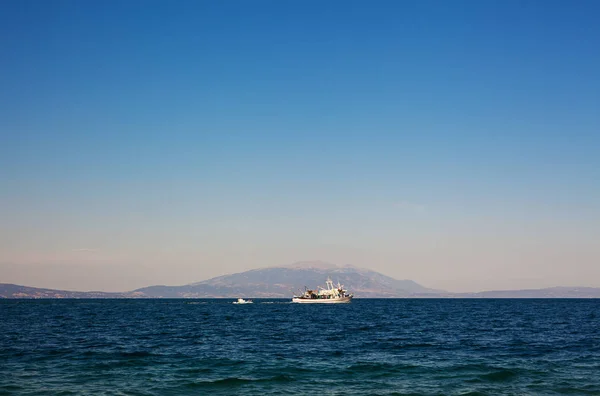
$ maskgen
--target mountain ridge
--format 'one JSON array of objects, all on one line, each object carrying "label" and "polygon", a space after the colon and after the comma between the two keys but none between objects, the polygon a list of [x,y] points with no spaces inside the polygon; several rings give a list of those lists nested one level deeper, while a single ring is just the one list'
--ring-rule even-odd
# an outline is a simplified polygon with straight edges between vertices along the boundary
[{"label": "mountain ridge", "polygon": [[[269,267],[251,270],[240,273],[225,275],[187,285],[181,286],[180,295],[203,297],[233,297],[241,295],[258,298],[262,297],[285,298],[301,291],[304,286],[313,287],[324,284],[326,279],[331,278],[335,283],[339,282],[358,297],[404,297],[417,293],[437,293],[441,291],[424,287],[411,280],[397,280],[377,272],[367,269],[344,265],[336,265],[323,262],[300,262],[289,265]],[[172,293],[177,291],[170,287],[153,287],[137,289],[138,292],[155,294],[160,292],[162,296],[175,297]]]},{"label": "mountain ridge", "polygon": [[600,288],[588,287],[555,287],[539,289],[499,290],[465,293],[455,293],[428,288],[408,279],[399,280],[369,269],[348,265],[338,265],[316,260],[318,261],[303,261],[281,266],[265,267],[232,274],[223,275],[201,281],[179,286],[153,285],[125,292],[71,291],[32,287],[0,283],[0,298],[236,298],[240,297],[257,298],[290,298],[294,294],[301,292],[303,287],[313,287],[324,284],[327,277],[342,284],[358,298],[600,298]]},{"label": "mountain ridge", "polygon": [[[536,298],[548,299],[557,298],[600,298],[600,288],[594,287],[574,287],[557,286],[548,288],[534,289],[502,290],[460,293],[447,292],[443,293],[416,293],[407,296],[393,297],[388,296],[379,298],[447,298],[482,299],[513,298],[519,299]],[[42,288],[6,283],[0,283],[0,299],[28,299],[45,298],[68,299],[82,299],[99,298],[112,299],[135,298],[202,298],[189,295],[184,295],[176,297],[155,296],[136,291],[125,292],[78,291]],[[157,285],[141,289],[162,288],[168,288],[177,289],[183,286],[169,286]],[[219,297],[204,297],[207,298],[238,298],[229,296],[221,296]],[[270,297],[274,298],[287,298],[285,297]]]}]

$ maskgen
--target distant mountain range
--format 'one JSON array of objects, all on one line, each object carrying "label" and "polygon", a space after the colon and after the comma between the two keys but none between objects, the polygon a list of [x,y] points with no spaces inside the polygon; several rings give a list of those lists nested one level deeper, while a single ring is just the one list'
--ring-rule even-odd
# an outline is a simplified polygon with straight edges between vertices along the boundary
[{"label": "distant mountain range", "polygon": [[[8,284],[0,283],[0,298],[123,298],[138,297],[133,293],[111,293],[96,291],[82,292],[74,291],[57,290],[53,289],[37,288],[12,284]],[[139,297],[144,297],[140,295]]]},{"label": "distant mountain range", "polygon": [[330,277],[335,283],[339,282],[358,297],[405,297],[420,293],[437,293],[441,291],[426,288],[410,280],[397,280],[374,271],[348,266],[338,266],[321,262],[299,262],[289,266],[258,269],[230,275],[221,276],[204,281],[183,286],[152,286],[135,291],[153,297],[224,297],[287,298],[302,291],[305,286],[309,287],[324,286],[326,278]]},{"label": "distant mountain range", "polygon": [[127,292],[118,293],[69,291],[37,288],[8,284],[0,284],[0,298],[236,298],[240,297],[261,298],[288,298],[304,290],[304,286],[310,287],[323,286],[327,277],[342,284],[358,298],[600,298],[600,288],[581,287],[577,288],[558,287],[542,289],[499,291],[489,291],[474,293],[454,293],[427,288],[411,280],[398,280],[371,270],[349,266],[339,266],[322,262],[300,262],[287,266],[258,269],[230,275],[221,276],[200,282],[181,286],[151,286]]}]

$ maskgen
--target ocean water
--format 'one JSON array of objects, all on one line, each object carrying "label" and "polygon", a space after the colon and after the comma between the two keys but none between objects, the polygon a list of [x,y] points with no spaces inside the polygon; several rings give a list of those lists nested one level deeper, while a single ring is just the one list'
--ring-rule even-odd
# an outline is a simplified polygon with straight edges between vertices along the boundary
[{"label": "ocean water", "polygon": [[0,395],[264,395],[528,395],[577,394],[600,395],[600,300],[483,300],[357,299],[350,304],[330,305],[292,305],[286,300],[256,300],[252,305],[233,305],[231,300],[0,300]]}]

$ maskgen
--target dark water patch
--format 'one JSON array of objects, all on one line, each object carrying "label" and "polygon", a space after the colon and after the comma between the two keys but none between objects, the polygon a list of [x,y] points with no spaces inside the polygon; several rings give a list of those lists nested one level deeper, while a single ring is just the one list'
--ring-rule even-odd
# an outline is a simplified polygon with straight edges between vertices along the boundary
[{"label": "dark water patch", "polygon": [[245,366],[246,362],[242,360],[237,359],[219,358],[213,358],[209,357],[207,358],[194,360],[193,363],[200,366],[204,366],[214,368],[232,368],[241,367]]},{"label": "dark water patch", "polygon": [[361,326],[356,329],[358,331],[369,331],[377,329],[377,326],[375,325],[364,325],[366,326]]},{"label": "dark water patch", "polygon": [[256,380],[250,379],[241,378],[233,377],[228,378],[209,381],[200,381],[186,384],[185,386],[189,388],[198,388],[223,387],[227,388],[239,386],[244,385],[250,383],[256,382]]},{"label": "dark water patch", "polygon": [[0,392],[8,392],[5,394],[8,394],[10,392],[16,392],[24,388],[21,388],[23,387],[17,385],[11,384],[7,385],[0,385]]},{"label": "dark water patch", "polygon": [[221,379],[214,380],[210,381],[200,381],[186,384],[187,387],[196,388],[210,388],[214,387],[218,388],[221,387],[230,388],[237,387],[249,384],[260,383],[270,383],[291,382],[295,380],[292,377],[287,375],[278,375],[273,377],[267,378],[255,378],[257,379],[232,377]]},{"label": "dark water patch", "polygon": [[203,374],[203,375],[216,372],[216,370],[210,367],[191,367],[189,368],[182,368],[178,370],[179,373],[192,375],[197,374]]},{"label": "dark water patch", "polygon": [[586,395],[593,395],[597,396],[600,395],[600,387],[594,387],[591,389],[586,389],[574,387],[562,387],[556,389],[556,392],[560,394],[565,394]]},{"label": "dark water patch", "polygon": [[399,349],[407,349],[412,348],[421,349],[426,348],[437,347],[437,345],[436,344],[428,343],[396,343],[398,344],[394,344],[386,346],[386,348]]},{"label": "dark water patch", "polygon": [[372,374],[383,375],[393,373],[398,373],[404,371],[413,371],[419,368],[418,367],[410,364],[401,364],[370,362],[360,362],[347,367],[345,371],[349,374]]},{"label": "dark water patch", "polygon": [[515,379],[518,375],[514,370],[504,370],[496,371],[486,374],[480,375],[482,376],[478,377],[484,381],[501,382],[509,381]]},{"label": "dark water patch", "polygon": [[373,393],[373,395],[380,396],[444,396],[443,394],[439,393],[425,393],[405,392],[401,392],[393,391],[391,392],[377,393]]},{"label": "dark water patch", "polygon": [[121,352],[120,351],[119,356],[126,358],[142,358],[149,357],[158,356],[158,354],[146,351],[132,351],[130,352]]},{"label": "dark water patch", "polygon": [[68,348],[44,348],[37,351],[37,352],[41,354],[45,357],[52,358],[57,356],[68,355],[74,352],[74,349]]}]

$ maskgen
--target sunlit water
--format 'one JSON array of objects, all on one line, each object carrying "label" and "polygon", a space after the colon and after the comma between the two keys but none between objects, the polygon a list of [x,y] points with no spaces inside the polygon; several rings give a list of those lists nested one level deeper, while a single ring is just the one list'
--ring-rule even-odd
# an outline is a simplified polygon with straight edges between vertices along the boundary
[{"label": "sunlit water", "polygon": [[235,305],[229,300],[0,300],[0,395],[59,395],[88,394],[127,395],[234,394],[238,395],[291,394],[447,395],[451,394],[496,395],[600,394],[600,300],[479,300],[357,299],[350,304],[330,305],[309,305],[291,304],[286,300],[255,300],[255,304]]}]

